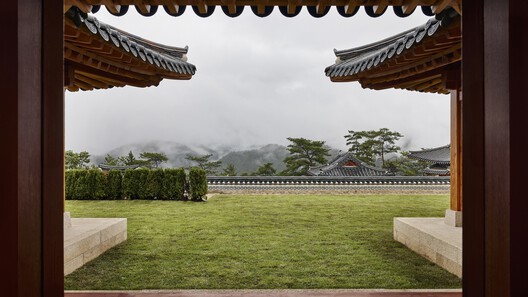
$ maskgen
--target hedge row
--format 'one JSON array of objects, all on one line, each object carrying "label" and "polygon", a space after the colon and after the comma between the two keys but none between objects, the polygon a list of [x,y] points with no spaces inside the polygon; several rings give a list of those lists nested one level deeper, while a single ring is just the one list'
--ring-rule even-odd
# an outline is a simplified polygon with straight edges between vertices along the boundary
[{"label": "hedge row", "polygon": [[123,199],[144,199],[151,200],[155,199],[172,200],[182,200],[187,198],[198,201],[203,200],[207,192],[207,185],[206,174],[204,170],[197,168],[191,168],[188,180],[183,168],[176,169],[135,169],[127,170],[123,173],[117,170],[111,170],[108,172],[104,172],[98,169],[80,170],[70,170],[66,171],[65,181],[66,187],[65,191],[66,199],[85,200],[100,200],[104,199],[108,200]]}]

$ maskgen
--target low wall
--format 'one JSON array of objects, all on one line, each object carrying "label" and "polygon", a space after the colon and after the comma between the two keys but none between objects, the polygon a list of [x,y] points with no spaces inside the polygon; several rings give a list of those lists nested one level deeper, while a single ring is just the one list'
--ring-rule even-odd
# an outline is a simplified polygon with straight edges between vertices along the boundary
[{"label": "low wall", "polygon": [[450,181],[449,177],[411,176],[353,177],[287,176],[255,176],[251,177],[239,176],[232,177],[208,176],[208,187],[210,193],[243,194],[352,194],[356,193],[361,194],[449,194],[450,188]]}]

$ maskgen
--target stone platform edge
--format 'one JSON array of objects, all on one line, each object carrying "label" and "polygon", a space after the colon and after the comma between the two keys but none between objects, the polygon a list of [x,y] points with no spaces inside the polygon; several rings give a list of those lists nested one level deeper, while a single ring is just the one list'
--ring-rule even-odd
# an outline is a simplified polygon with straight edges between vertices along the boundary
[{"label": "stone platform edge", "polygon": [[394,239],[436,264],[459,277],[462,277],[462,228],[449,226],[444,223],[444,218],[394,218]]},{"label": "stone platform edge", "polygon": [[127,239],[127,218],[71,218],[71,227],[65,228],[64,233],[64,275],[66,276],[102,254],[111,248],[123,242]]}]

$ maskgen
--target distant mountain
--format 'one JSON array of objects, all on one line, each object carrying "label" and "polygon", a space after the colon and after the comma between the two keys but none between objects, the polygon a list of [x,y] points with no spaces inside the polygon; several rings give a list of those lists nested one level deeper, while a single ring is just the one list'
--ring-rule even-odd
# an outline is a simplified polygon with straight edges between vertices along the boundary
[{"label": "distant mountain", "polygon": [[[166,154],[169,160],[168,162],[163,164],[163,167],[187,167],[194,164],[184,158],[188,155],[186,154],[201,155],[212,154],[211,160],[218,160],[233,150],[233,148],[225,146],[215,147],[211,147],[199,145],[197,146],[186,145],[174,142],[166,141],[154,141],[152,142],[140,143],[125,145],[119,147],[111,150],[107,153],[115,157],[127,155],[131,150],[138,159],[141,152],[161,152]],[[96,163],[96,157],[92,158],[92,162],[97,164],[104,161],[104,156],[102,156]]]},{"label": "distant mountain", "polygon": [[[187,154],[198,155],[212,154],[211,160],[221,160],[224,168],[229,164],[234,164],[238,174],[255,172],[261,166],[266,163],[272,163],[274,168],[279,172],[285,169],[286,167],[282,160],[289,154],[285,146],[274,144],[270,144],[260,147],[245,149],[243,150],[228,146],[211,147],[202,145],[194,146],[166,141],[155,141],[153,142],[139,143],[120,146],[108,152],[112,156],[117,157],[127,155],[131,150],[138,159],[141,152],[162,152],[166,154],[169,160],[161,166],[166,167],[188,167],[194,164],[185,159]],[[104,160],[104,156],[92,156],[91,161],[95,164],[101,164]],[[330,160],[338,154],[337,150],[331,148],[331,156],[326,159]]]},{"label": "distant mountain", "polygon": [[275,144],[269,144],[260,148],[238,151],[234,151],[229,153],[220,159],[224,165],[233,164],[239,174],[244,173],[251,173],[256,171],[261,166],[266,163],[272,163],[274,168],[279,172],[285,169],[286,167],[283,161],[288,154],[286,147]]}]

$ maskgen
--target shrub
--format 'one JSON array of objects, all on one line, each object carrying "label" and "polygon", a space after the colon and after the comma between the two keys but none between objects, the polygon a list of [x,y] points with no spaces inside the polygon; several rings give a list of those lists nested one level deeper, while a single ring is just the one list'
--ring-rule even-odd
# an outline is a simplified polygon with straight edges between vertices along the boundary
[{"label": "shrub", "polygon": [[104,199],[106,195],[105,190],[106,183],[106,179],[104,174],[101,170],[97,169],[89,169],[86,173],[86,179],[88,190],[87,188],[88,196],[83,197],[86,199],[96,199],[94,200]]},{"label": "shrub", "polygon": [[121,199],[123,198],[122,194],[123,194],[122,188],[123,178],[121,171],[117,170],[110,170],[107,175],[106,195],[107,199]]},{"label": "shrub", "polygon": [[66,170],[65,173],[65,199],[69,200],[72,199],[73,191],[74,191],[75,175],[75,171],[73,170]]},{"label": "shrub", "polygon": [[206,196],[208,190],[206,172],[205,170],[196,167],[192,167],[189,172],[189,199],[196,201],[204,200]]},{"label": "shrub", "polygon": [[141,168],[139,169],[130,169],[126,170],[123,176],[123,195],[130,199],[146,199],[148,196],[148,182],[149,170]]},{"label": "shrub", "polygon": [[147,185],[147,194],[148,198],[153,199],[162,199],[163,191],[163,187],[164,177],[165,173],[163,169],[156,169],[152,170],[149,170]]},{"label": "shrub", "polygon": [[66,171],[65,180],[65,191],[66,199],[93,200],[104,199],[106,196],[105,188],[106,184],[106,178],[102,171],[97,169],[92,169],[86,170],[83,169],[79,170],[72,170]]},{"label": "shrub", "polygon": [[184,199],[184,192],[185,188],[186,178],[185,172],[183,168],[176,169],[165,169],[164,172],[163,186],[162,199]]}]

